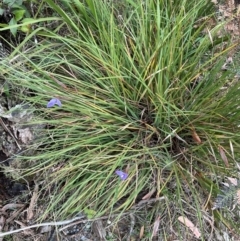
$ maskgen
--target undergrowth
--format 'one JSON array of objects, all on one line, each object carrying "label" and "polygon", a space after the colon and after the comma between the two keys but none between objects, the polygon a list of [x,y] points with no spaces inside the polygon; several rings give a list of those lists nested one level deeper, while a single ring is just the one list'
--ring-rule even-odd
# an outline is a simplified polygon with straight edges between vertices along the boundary
[{"label": "undergrowth", "polygon": [[[238,155],[240,137],[238,131],[240,113],[236,99],[240,92],[237,83],[223,91],[223,87],[234,78],[234,71],[221,70],[228,52],[234,46],[223,45],[222,41],[228,38],[219,36],[220,24],[206,30],[214,12],[214,5],[207,0],[191,1],[184,1],[180,4],[176,1],[151,0],[138,2],[129,0],[117,2],[93,0],[83,1],[64,1],[60,7],[51,0],[45,1],[60,16],[53,19],[59,23],[56,29],[41,27],[35,29],[8,59],[17,54],[21,55],[21,66],[16,69],[17,63],[8,64],[7,59],[1,66],[9,84],[14,87],[25,88],[21,97],[26,103],[31,103],[36,115],[32,123],[46,123],[45,133],[33,144],[32,149],[37,148],[34,155],[18,157],[28,166],[21,172],[21,176],[44,178],[43,190],[50,190],[49,203],[45,213],[53,212],[59,217],[71,216],[86,210],[94,211],[96,216],[131,211],[142,198],[153,189],[152,196],[157,200],[147,212],[151,223],[158,216],[162,217],[160,223],[161,237],[167,239],[172,226],[178,232],[180,240],[190,240],[182,225],[177,221],[177,216],[187,216],[202,232],[202,240],[209,232],[208,227],[203,221],[205,216],[212,215],[211,210],[214,197],[218,194],[218,182],[226,175],[235,175],[235,161]],[[21,53],[21,47],[29,44],[34,34],[41,40],[38,44],[26,51]],[[46,108],[47,102],[52,98],[57,98],[63,103],[61,107]],[[118,169],[128,174],[127,180],[121,180],[115,173]],[[230,221],[230,227],[236,228],[235,223]],[[221,158],[222,151],[226,156],[226,160]],[[165,198],[157,201],[161,197]]]}]

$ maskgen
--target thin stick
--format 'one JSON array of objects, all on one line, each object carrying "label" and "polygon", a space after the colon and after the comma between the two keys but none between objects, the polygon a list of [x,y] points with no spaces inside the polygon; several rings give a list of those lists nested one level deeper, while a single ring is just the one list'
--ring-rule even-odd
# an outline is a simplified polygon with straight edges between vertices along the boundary
[{"label": "thin stick", "polygon": [[3,236],[9,235],[11,234],[20,232],[28,229],[41,227],[44,226],[56,226],[68,224],[72,222],[83,218],[81,217],[75,217],[75,218],[68,220],[56,222],[49,222],[38,224],[33,225],[26,227],[15,230],[10,231],[8,232],[0,233],[0,237],[5,237]]}]

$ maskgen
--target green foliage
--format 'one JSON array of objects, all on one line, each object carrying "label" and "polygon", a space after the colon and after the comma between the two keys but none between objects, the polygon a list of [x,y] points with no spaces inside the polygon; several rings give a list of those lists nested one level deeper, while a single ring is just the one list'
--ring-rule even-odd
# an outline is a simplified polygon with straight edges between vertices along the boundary
[{"label": "green foliage", "polygon": [[15,35],[16,37],[17,32],[19,29],[24,32],[28,34],[31,30],[31,26],[30,25],[28,26],[25,25],[25,27],[19,28],[17,24],[19,22],[24,22],[26,18],[28,18],[30,17],[30,13],[29,12],[24,4],[23,0],[3,0],[3,5],[1,9],[0,7],[0,15],[4,15],[7,8],[11,12],[12,16],[8,24],[1,24],[1,26],[5,26],[3,27],[9,26],[9,28],[14,37]]},{"label": "green foliage", "polygon": [[239,195],[240,186],[239,179],[236,184],[236,185],[226,183],[228,184],[222,188],[221,188],[220,192],[216,197],[213,210],[214,209],[219,209],[224,208],[233,209],[238,205],[240,204]]},{"label": "green foliage", "polygon": [[[30,164],[23,174],[30,176],[39,172],[46,177],[46,186],[55,190],[54,197],[50,200],[47,212],[54,209],[59,216],[65,216],[85,210],[95,210],[97,215],[116,212],[123,212],[132,207],[136,201],[154,187],[156,188],[155,196],[166,196],[166,201],[158,212],[166,216],[170,215],[176,205],[180,216],[188,207],[190,198],[198,220],[202,220],[203,193],[207,190],[209,196],[217,191],[214,182],[217,175],[226,174],[234,165],[231,145],[239,149],[240,137],[238,130],[240,112],[235,97],[239,95],[240,90],[237,83],[224,91],[223,87],[233,80],[234,71],[221,71],[227,53],[232,47],[226,47],[224,51],[220,51],[221,43],[217,34],[222,26],[214,26],[207,35],[203,31],[210,17],[213,5],[206,0],[184,1],[180,4],[176,1],[149,0],[139,4],[134,1],[126,0],[111,4],[107,1],[87,0],[83,3],[76,1],[63,1],[61,6],[50,0],[45,2],[59,14],[60,20],[56,29],[52,30],[41,28],[37,33],[45,39],[23,57],[22,64],[26,63],[27,68],[23,70],[2,64],[9,74],[8,81],[17,86],[27,88],[29,94],[24,93],[23,99],[34,104],[41,119],[36,119],[34,123],[45,123],[50,127],[39,141],[37,153],[30,157],[22,157]],[[217,151],[220,144],[228,153],[230,169],[226,168]],[[47,109],[46,104],[52,97],[58,98],[62,101],[63,107]],[[114,173],[118,168],[130,174],[126,181],[121,181]],[[193,129],[203,141],[198,144],[192,138]],[[236,151],[235,158],[240,155]],[[199,19],[205,19],[199,24]]]},{"label": "green foliage", "polygon": [[23,0],[3,0],[3,3],[9,5],[10,6],[14,6],[14,5],[18,6],[23,4]]},{"label": "green foliage", "polygon": [[87,219],[91,219],[96,215],[96,211],[95,211],[91,209],[85,208],[84,211],[85,215],[89,218]]}]

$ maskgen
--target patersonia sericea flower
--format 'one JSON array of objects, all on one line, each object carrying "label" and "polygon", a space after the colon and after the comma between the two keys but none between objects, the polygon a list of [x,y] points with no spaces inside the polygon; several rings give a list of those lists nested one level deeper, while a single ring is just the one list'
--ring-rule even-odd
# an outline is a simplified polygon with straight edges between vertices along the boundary
[{"label": "patersonia sericea flower", "polygon": [[52,98],[47,104],[47,108],[50,108],[54,106],[54,105],[58,105],[60,108],[62,106],[61,101],[57,98]]},{"label": "patersonia sericea flower", "polygon": [[128,174],[120,170],[116,170],[115,173],[119,176],[121,180],[126,180],[128,176]]}]

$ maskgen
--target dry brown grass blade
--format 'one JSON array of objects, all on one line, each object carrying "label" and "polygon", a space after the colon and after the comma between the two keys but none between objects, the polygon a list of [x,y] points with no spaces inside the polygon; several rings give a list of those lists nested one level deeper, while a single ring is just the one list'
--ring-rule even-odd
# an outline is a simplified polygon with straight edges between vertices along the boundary
[{"label": "dry brown grass blade", "polygon": [[223,147],[219,146],[219,152],[221,157],[224,162],[226,167],[229,167],[229,163],[227,157],[225,153],[225,151]]},{"label": "dry brown grass blade", "polygon": [[194,235],[196,238],[200,238],[201,236],[201,234],[199,230],[188,218],[181,216],[180,217],[179,215],[178,220],[191,230]]},{"label": "dry brown grass blade", "polygon": [[146,194],[142,199],[142,200],[146,200],[151,198],[151,197],[154,193],[156,191],[156,187],[153,187],[151,191]]},{"label": "dry brown grass blade", "polygon": [[139,237],[139,239],[142,239],[144,234],[144,226],[142,226],[140,230]]},{"label": "dry brown grass blade", "polygon": [[193,127],[191,132],[193,139],[195,142],[195,143],[200,144],[202,143],[201,139]]},{"label": "dry brown grass blade", "polygon": [[160,216],[158,216],[155,221],[153,227],[152,237],[151,235],[152,238],[158,235],[157,234],[159,228],[160,220]]},{"label": "dry brown grass blade", "polygon": [[38,197],[38,184],[35,184],[34,190],[33,193],[29,207],[27,211],[27,219],[28,221],[32,219],[34,215],[34,212],[33,211],[35,207],[34,207],[37,201]]}]

